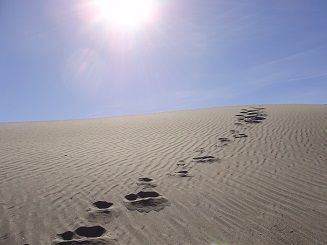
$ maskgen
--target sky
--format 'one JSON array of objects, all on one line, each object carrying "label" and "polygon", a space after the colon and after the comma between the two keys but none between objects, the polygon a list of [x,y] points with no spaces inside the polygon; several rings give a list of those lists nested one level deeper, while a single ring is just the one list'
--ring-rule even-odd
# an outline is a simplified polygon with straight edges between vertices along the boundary
[{"label": "sky", "polygon": [[[110,24],[88,8],[93,0],[32,0],[28,1],[16,0],[0,0],[0,122],[56,120],[101,117],[233,105],[255,104],[314,103],[327,104],[327,0],[276,0],[272,1],[252,0],[156,0],[156,8],[147,22],[134,27],[126,28],[118,25]],[[135,4],[127,10],[128,17],[140,9]]]}]

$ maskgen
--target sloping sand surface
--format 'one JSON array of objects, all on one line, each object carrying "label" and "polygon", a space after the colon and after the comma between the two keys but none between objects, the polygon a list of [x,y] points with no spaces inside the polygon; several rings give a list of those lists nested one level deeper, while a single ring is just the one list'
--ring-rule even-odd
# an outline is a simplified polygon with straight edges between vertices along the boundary
[{"label": "sloping sand surface", "polygon": [[327,244],[327,105],[265,105],[255,106],[230,107],[89,120],[0,124],[0,244],[6,245],[17,244],[43,245],[50,244],[150,244],[195,244],[254,245],[283,244]]}]

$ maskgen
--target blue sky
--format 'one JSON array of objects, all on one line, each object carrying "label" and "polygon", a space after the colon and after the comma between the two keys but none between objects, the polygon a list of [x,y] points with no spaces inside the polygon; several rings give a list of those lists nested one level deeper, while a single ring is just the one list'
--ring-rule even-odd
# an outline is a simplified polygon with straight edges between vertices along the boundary
[{"label": "blue sky", "polygon": [[156,23],[132,33],[116,32],[109,31],[98,23],[88,23],[81,19],[82,14],[77,7],[83,1],[11,0],[0,0],[0,121],[27,121],[98,117],[217,106],[262,103],[327,103],[327,0],[277,0],[273,1],[237,0],[162,0],[159,7],[160,17]]}]

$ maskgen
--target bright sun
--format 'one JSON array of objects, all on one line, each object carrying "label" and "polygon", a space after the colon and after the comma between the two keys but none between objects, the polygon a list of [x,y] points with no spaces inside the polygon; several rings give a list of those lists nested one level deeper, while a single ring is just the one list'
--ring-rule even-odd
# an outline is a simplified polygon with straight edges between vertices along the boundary
[{"label": "bright sun", "polygon": [[103,22],[111,28],[115,28],[129,30],[133,30],[141,27],[153,21],[156,17],[156,13],[158,6],[158,0],[93,0],[93,6],[95,13],[94,13],[99,21]]}]

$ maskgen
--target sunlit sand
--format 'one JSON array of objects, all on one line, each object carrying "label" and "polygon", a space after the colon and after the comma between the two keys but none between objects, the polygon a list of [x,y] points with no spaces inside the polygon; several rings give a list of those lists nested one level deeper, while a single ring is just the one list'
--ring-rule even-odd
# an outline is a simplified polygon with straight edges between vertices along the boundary
[{"label": "sunlit sand", "polygon": [[0,124],[0,218],[0,244],[134,244],[195,244],[261,245],[276,244],[327,244],[327,169],[326,136],[327,108],[323,105],[261,105],[217,108],[87,120]]}]

